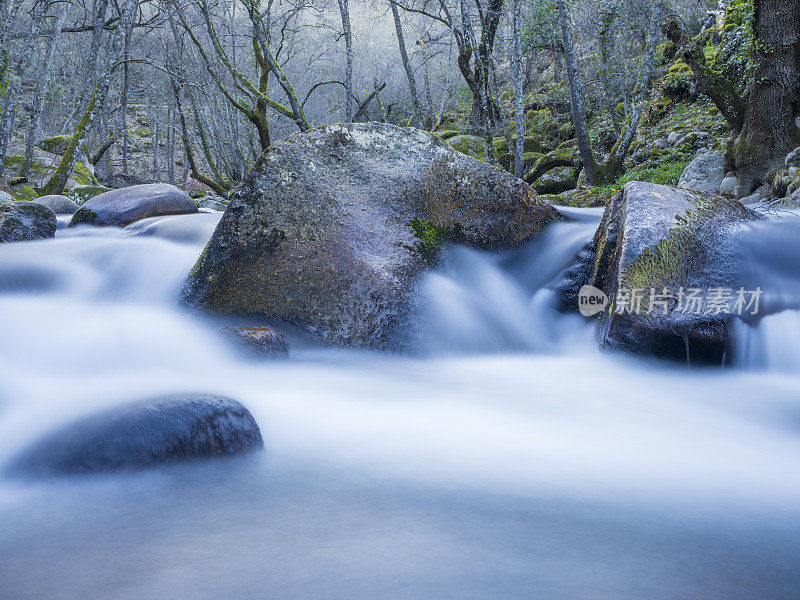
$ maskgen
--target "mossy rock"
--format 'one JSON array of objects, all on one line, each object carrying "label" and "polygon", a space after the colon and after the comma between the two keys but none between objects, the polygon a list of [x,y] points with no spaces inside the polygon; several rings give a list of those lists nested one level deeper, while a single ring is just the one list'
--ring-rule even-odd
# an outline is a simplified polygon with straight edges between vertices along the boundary
[{"label": "mossy rock", "polygon": [[559,148],[541,156],[536,161],[526,172],[524,179],[527,183],[532,184],[545,174],[557,167],[564,167],[577,168],[580,164],[580,157],[576,149],[570,148]]},{"label": "mossy rock", "polygon": [[577,183],[578,173],[574,167],[557,167],[548,171],[535,180],[532,186],[539,194],[558,194],[575,188]]},{"label": "mossy rock", "polygon": [[18,176],[16,177],[12,177],[8,179],[8,185],[14,187],[12,186],[17,186],[22,185],[28,183],[28,178],[24,176]]},{"label": "mossy rock", "polygon": [[76,161],[71,178],[80,186],[100,186],[100,182],[88,166],[82,162]]},{"label": "mossy rock", "polygon": [[209,192],[205,190],[190,190],[189,193],[190,198],[194,199],[198,199],[203,198],[211,194]]},{"label": "mossy rock", "polygon": [[82,224],[93,225],[98,221],[98,214],[94,211],[84,207],[80,207],[74,214],[70,223],[71,227]]},{"label": "mossy rock", "polygon": [[[508,154],[513,155],[516,149],[516,134],[511,137],[511,148],[509,148],[507,137],[497,137],[493,139],[494,153],[497,158],[504,154]],[[524,136],[523,153],[541,153],[543,149],[539,136]]]},{"label": "mossy rock", "polygon": [[59,135],[41,140],[35,145],[45,151],[62,157],[66,151],[68,146],[72,139],[72,136],[66,135]]},{"label": "mossy rock", "polygon": [[485,161],[487,157],[487,147],[486,140],[478,136],[467,134],[462,134],[452,137],[446,142],[456,150],[466,155],[479,160]]},{"label": "mossy rock", "polygon": [[434,132],[436,136],[440,139],[444,141],[448,140],[453,137],[462,133],[461,131],[457,130],[442,130]]},{"label": "mossy rock", "polygon": [[[589,284],[603,291],[610,302],[597,321],[597,337],[606,348],[672,359],[691,364],[720,364],[730,355],[735,309],[717,311],[707,305],[705,300],[714,288],[736,288],[739,270],[736,232],[742,222],[764,218],[735,201],[719,196],[642,182],[629,182],[609,203],[593,240],[568,271],[579,276],[570,276],[568,286],[559,286],[564,302],[577,309],[577,294],[582,285]],[[697,310],[680,309],[680,292],[697,288],[705,294]],[[641,298],[633,304],[632,293],[637,290]]]},{"label": "mossy rock", "polygon": [[22,201],[31,201],[36,199],[38,195],[30,186],[23,185],[10,188],[10,193],[15,200]]},{"label": "mossy rock", "polygon": [[80,206],[90,199],[102,193],[110,191],[110,188],[98,185],[86,185],[82,186],[76,187],[68,191],[66,195]]},{"label": "mossy rock", "polygon": [[575,135],[575,130],[574,125],[570,122],[561,125],[558,129],[558,135],[560,139],[565,141],[573,139]]}]

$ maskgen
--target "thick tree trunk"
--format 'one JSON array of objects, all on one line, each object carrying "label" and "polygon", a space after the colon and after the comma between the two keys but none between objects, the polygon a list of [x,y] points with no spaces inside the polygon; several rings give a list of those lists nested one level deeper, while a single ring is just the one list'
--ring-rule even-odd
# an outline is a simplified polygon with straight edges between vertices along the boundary
[{"label": "thick tree trunk", "polygon": [[737,175],[738,181],[735,193],[738,198],[748,195],[762,182],[764,177],[771,169],[783,167],[783,157],[800,144],[800,131],[795,121],[800,95],[800,0],[755,0],[754,32],[756,40],[752,79],[743,125],[740,133],[729,149],[728,158]]}]

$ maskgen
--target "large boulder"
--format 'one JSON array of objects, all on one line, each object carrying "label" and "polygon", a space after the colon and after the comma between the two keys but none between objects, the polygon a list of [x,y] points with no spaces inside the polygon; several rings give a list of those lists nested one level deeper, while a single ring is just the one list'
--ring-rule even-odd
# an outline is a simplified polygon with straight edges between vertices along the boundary
[{"label": "large boulder", "polygon": [[160,464],[190,459],[226,456],[256,450],[264,446],[259,428],[249,411],[237,401],[221,396],[191,394],[149,400],[104,411],[79,420],[50,434],[24,452],[12,463],[11,471],[20,474],[69,474],[140,469]]},{"label": "large boulder", "polygon": [[79,209],[79,205],[66,196],[58,195],[48,195],[37,198],[36,202],[48,207],[57,215],[70,215],[75,213]]},{"label": "large boulder", "polygon": [[724,163],[724,151],[715,151],[701,150],[690,162],[683,171],[678,182],[678,186],[690,190],[716,194],[725,176]]},{"label": "large boulder", "polygon": [[55,213],[47,207],[31,201],[12,201],[0,203],[0,242],[12,242],[54,238],[57,227],[57,221]]},{"label": "large boulder", "polygon": [[14,198],[9,193],[2,190],[0,190],[0,203],[6,203],[14,201]]},{"label": "large boulder", "polygon": [[74,226],[80,224],[124,226],[141,219],[157,216],[194,213],[198,212],[197,206],[187,193],[169,184],[158,183],[132,186],[109,191],[95,196],[86,202],[74,215],[70,225]]},{"label": "large boulder", "polygon": [[327,343],[378,348],[403,348],[415,323],[414,288],[420,274],[431,264],[444,242],[453,241],[485,249],[506,249],[524,244],[549,223],[561,218],[553,208],[541,202],[531,188],[502,170],[463,155],[427,132],[374,123],[326,126],[276,142],[261,157],[235,193],[216,230],[184,286],[184,299],[191,305],[233,314],[253,314],[297,325],[316,333]]},{"label": "large boulder", "polygon": [[730,348],[731,321],[735,311],[735,298],[728,298],[728,307],[722,307],[721,290],[728,290],[735,296],[738,273],[736,254],[736,231],[741,222],[762,218],[735,200],[712,195],[643,182],[630,182],[610,202],[592,242],[578,254],[561,285],[562,296],[571,307],[578,308],[580,287],[588,284],[602,291],[610,303],[598,314],[597,339],[603,347],[697,363],[721,364]]}]

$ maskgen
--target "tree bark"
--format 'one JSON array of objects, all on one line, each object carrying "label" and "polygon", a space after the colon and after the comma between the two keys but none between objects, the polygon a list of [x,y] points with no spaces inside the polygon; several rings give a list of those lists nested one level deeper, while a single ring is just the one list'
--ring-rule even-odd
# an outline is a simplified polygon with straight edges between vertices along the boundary
[{"label": "tree bark", "polygon": [[11,83],[6,93],[0,125],[0,179],[4,174],[4,164],[8,148],[8,145],[16,119],[18,98],[23,79],[29,70],[34,52],[37,37],[43,23],[46,13],[47,5],[43,0],[35,6],[21,58],[16,70],[12,76]]},{"label": "tree bark", "polygon": [[348,0],[338,0],[346,49],[346,64],[345,89],[345,118],[348,123],[353,121],[355,109],[352,78],[353,74],[353,57],[352,32],[348,2]]},{"label": "tree bark", "polygon": [[514,0],[513,7],[513,42],[515,106],[516,136],[514,170],[516,177],[520,178],[524,177],[524,139],[525,131],[524,116],[522,46],[521,17],[521,8],[522,0]]},{"label": "tree bark", "polygon": [[589,139],[585,110],[583,100],[582,86],[580,81],[577,60],[575,53],[572,25],[568,9],[565,0],[557,0],[557,5],[562,36],[564,51],[571,109],[578,147],[588,183],[594,184],[596,179],[596,163]]},{"label": "tree bark", "polygon": [[762,182],[764,177],[771,169],[783,167],[783,158],[800,144],[800,131],[795,121],[800,95],[800,0],[755,0],[754,33],[756,42],[751,84],[741,131],[729,149],[728,156],[737,176],[736,197],[740,198],[750,194]]},{"label": "tree bark", "polygon": [[41,123],[41,117],[44,110],[48,81],[59,39],[67,17],[69,4],[67,2],[63,2],[55,22],[44,59],[40,68],[32,108],[32,114],[27,134],[25,158],[22,169],[22,174],[28,176],[34,160],[36,143]]},{"label": "tree bark", "polygon": [[410,63],[406,47],[405,40],[398,8],[396,4],[390,0],[390,4],[396,31],[401,58],[408,81],[414,113],[419,127],[424,127],[424,119],[413,72]]}]

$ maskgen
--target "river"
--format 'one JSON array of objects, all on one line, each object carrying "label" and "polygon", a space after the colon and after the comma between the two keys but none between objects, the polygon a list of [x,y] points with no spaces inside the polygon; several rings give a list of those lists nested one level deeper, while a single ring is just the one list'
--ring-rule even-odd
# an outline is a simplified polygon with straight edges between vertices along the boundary
[{"label": "river", "polygon": [[554,310],[552,284],[596,228],[601,212],[570,210],[571,222],[555,225],[527,248],[498,256],[455,247],[421,285],[426,307],[424,335],[416,351],[404,356],[318,347],[296,332],[288,332],[295,351],[288,360],[258,362],[242,358],[216,334],[223,322],[179,309],[177,299],[181,284],[215,227],[219,213],[154,218],[125,228],[60,228],[54,240],[0,245],[0,470],[44,434],[103,407],[170,392],[220,393],[240,400],[260,423],[266,452],[230,460],[194,463],[134,473],[32,480],[0,476],[0,597],[7,599],[448,599],[800,599],[800,318],[800,228],[794,215],[749,227],[743,235],[748,277],[779,293],[764,293],[770,316],[739,328],[741,349],[733,367],[698,370],[598,351],[590,322]]}]

